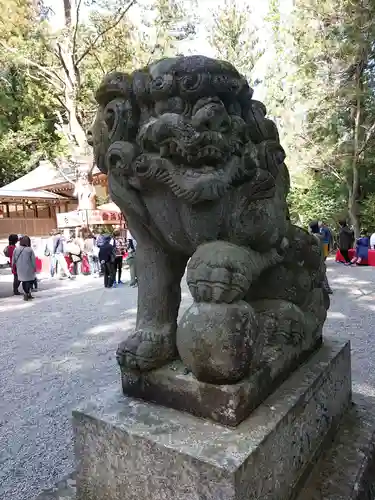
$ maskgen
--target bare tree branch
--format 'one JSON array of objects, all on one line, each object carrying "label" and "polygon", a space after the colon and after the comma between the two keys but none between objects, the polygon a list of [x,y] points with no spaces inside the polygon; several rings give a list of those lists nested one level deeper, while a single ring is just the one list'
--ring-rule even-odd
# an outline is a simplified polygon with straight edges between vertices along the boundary
[{"label": "bare tree branch", "polygon": [[364,139],[362,146],[359,150],[357,157],[360,158],[361,156],[364,152],[368,145],[370,141],[373,137],[375,133],[375,121],[368,130]]},{"label": "bare tree branch", "polygon": [[58,57],[60,61],[63,68],[65,74],[69,82],[72,87],[74,86],[70,73],[65,60],[65,56],[63,52],[63,50],[60,43],[57,43],[58,51]]},{"label": "bare tree branch", "polygon": [[75,188],[75,183],[70,179],[68,177],[64,172],[61,166],[57,160],[51,156],[50,155],[49,160],[55,167],[63,178]]},{"label": "bare tree branch", "polygon": [[137,3],[137,0],[131,0],[125,9],[120,14],[121,10],[120,8],[118,12],[120,13],[118,18],[109,26],[98,34],[79,57],[76,61],[77,67],[82,61],[90,52],[95,46],[99,39],[103,37],[107,33],[116,27],[121,21],[125,16],[131,7]]},{"label": "bare tree branch", "polygon": [[[343,178],[337,171],[334,167],[326,162],[322,156],[319,157],[319,158],[325,168],[330,172],[338,179],[342,182]],[[316,146],[315,145],[312,141],[301,134],[299,134],[299,137],[312,146]]]},{"label": "bare tree branch", "polygon": [[150,55],[148,59],[147,64],[148,65],[150,64],[152,59],[155,54],[157,49],[160,48],[159,39],[160,36],[162,32],[162,28],[160,26],[156,34],[154,47],[153,48],[150,52]]},{"label": "bare tree branch", "polygon": [[56,80],[60,82],[64,87],[65,83],[61,78],[55,71],[47,69],[46,67],[42,66],[28,58],[22,55],[15,49],[5,44],[4,42],[0,41],[0,45],[8,52],[14,54],[17,58],[22,60],[24,64],[35,67],[37,69],[45,76],[48,76],[55,87],[61,90]]},{"label": "bare tree branch", "polygon": [[74,65],[75,63],[76,47],[78,30],[79,24],[79,19],[80,11],[82,0],[78,0],[76,10],[75,26],[74,29],[72,45],[72,54]]},{"label": "bare tree branch", "polygon": [[62,108],[64,108],[66,112],[70,112],[69,111],[67,107],[65,102],[57,95],[55,97],[60,104],[61,104]]},{"label": "bare tree branch", "polygon": [[103,74],[103,76],[106,72],[106,71],[101,62],[99,58],[95,52],[92,54],[95,59],[97,62]]}]

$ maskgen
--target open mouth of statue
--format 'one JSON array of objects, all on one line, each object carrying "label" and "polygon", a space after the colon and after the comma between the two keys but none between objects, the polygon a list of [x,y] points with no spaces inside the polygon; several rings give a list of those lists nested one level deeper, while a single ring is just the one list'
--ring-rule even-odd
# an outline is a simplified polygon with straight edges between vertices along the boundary
[{"label": "open mouth of statue", "polygon": [[184,163],[193,166],[211,165],[214,166],[224,162],[228,158],[229,154],[216,147],[211,145],[204,146],[197,149],[188,149],[181,146],[174,141],[165,141],[160,147],[160,156],[164,158],[168,158],[177,163]]},{"label": "open mouth of statue", "polygon": [[179,142],[169,138],[161,143],[159,149],[159,153],[162,158],[170,159],[175,163],[188,165],[192,167],[211,166],[217,166],[226,162],[234,151],[227,147],[221,148],[211,144],[206,145],[202,144],[198,146],[181,145]]}]

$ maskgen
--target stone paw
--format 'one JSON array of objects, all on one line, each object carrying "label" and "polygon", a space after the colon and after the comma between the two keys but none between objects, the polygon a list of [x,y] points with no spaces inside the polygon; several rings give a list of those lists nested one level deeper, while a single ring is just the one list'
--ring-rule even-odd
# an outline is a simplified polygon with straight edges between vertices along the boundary
[{"label": "stone paw", "polygon": [[176,357],[176,346],[174,337],[170,334],[163,334],[151,329],[141,329],[136,331],[132,334],[118,346],[116,355],[118,363],[122,369],[128,370],[141,371],[141,372],[153,370],[162,366]]},{"label": "stone paw", "polygon": [[193,297],[196,302],[229,303],[242,299],[251,285],[251,272],[248,264],[249,260],[249,254],[245,249],[229,243],[219,241],[200,246],[189,262],[187,272],[187,282],[190,291]]}]

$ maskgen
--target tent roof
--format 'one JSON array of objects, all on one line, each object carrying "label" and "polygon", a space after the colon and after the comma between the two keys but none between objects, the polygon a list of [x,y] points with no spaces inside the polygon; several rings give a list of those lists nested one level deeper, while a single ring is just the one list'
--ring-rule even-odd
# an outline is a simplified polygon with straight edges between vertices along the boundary
[{"label": "tent roof", "polygon": [[67,198],[48,191],[40,190],[29,191],[23,190],[13,190],[2,188],[0,190],[0,201],[9,201],[13,199],[24,200],[30,199],[49,200],[64,200]]},{"label": "tent roof", "polygon": [[[67,183],[67,181],[61,173],[57,171],[57,170],[51,162],[47,161],[41,161],[38,167],[16,180],[1,188],[0,189],[0,194],[2,190],[30,190],[39,189],[48,186],[59,185],[57,184]],[[99,173],[98,169],[94,167],[93,174]]]}]

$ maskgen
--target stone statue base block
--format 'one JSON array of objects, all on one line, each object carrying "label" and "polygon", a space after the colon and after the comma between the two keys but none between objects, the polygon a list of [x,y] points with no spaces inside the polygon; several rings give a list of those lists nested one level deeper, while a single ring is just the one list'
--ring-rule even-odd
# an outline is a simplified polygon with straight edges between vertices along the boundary
[{"label": "stone statue base block", "polygon": [[322,341],[320,336],[313,345],[305,346],[303,350],[299,348],[291,348],[285,352],[276,354],[270,364],[263,363],[255,373],[235,384],[229,385],[215,385],[198,381],[191,373],[187,373],[186,369],[179,360],[159,369],[139,374],[122,371],[122,385],[124,394],[129,396],[190,413],[196,416],[207,418],[225,425],[236,426],[247,417],[262,402],[301,364],[321,345]]},{"label": "stone statue base block", "polygon": [[350,344],[330,341],[326,343],[243,422],[237,428],[230,428],[171,409],[125,397],[115,389],[108,389],[99,397],[73,413],[77,468],[77,500],[147,500],[151,498],[167,500],[219,499],[226,500],[283,500],[295,497],[328,440],[330,441],[351,399]]}]

